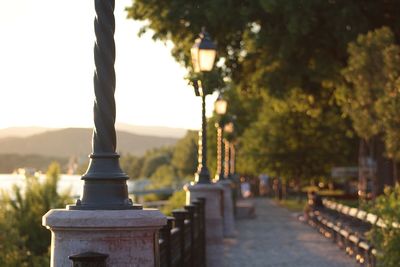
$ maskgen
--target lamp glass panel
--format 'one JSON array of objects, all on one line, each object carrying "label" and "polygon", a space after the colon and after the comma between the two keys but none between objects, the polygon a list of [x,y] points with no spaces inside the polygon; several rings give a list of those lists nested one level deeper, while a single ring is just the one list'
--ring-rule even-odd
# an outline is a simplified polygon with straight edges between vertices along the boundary
[{"label": "lamp glass panel", "polygon": [[227,101],[223,100],[224,99],[220,99],[215,102],[215,110],[217,114],[222,115],[226,113],[227,109]]},{"label": "lamp glass panel", "polygon": [[200,71],[211,71],[213,67],[216,55],[216,51],[212,49],[200,49],[198,53],[198,63]]},{"label": "lamp glass panel", "polygon": [[224,131],[228,133],[232,133],[234,130],[234,125],[231,121],[230,123],[227,123],[224,127]]}]

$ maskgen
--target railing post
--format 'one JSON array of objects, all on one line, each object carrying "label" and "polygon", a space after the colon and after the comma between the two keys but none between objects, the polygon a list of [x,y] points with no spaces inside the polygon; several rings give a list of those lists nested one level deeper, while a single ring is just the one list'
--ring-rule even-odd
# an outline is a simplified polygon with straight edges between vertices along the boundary
[{"label": "railing post", "polygon": [[163,266],[170,267],[172,266],[171,249],[171,230],[173,226],[174,218],[172,217],[167,217],[167,224],[163,226],[160,231],[160,236],[164,243],[163,248],[165,255],[165,263],[161,262],[162,267]]},{"label": "railing post", "polygon": [[72,255],[68,257],[73,262],[72,266],[75,267],[106,267],[106,260],[109,256],[106,254],[99,253],[93,252],[84,252],[86,253],[75,254],[77,255]]},{"label": "railing post", "polygon": [[194,206],[195,216],[194,215],[195,223],[195,236],[193,252],[194,262],[195,262],[197,266],[203,266],[200,248],[201,250],[201,239],[200,218],[201,220],[200,212],[201,206],[200,208],[201,203],[197,200],[195,200],[190,204]]},{"label": "railing post", "polygon": [[179,266],[184,267],[185,267],[185,245],[186,247],[185,240],[185,219],[187,215],[187,211],[183,210],[176,210],[172,211],[172,213],[175,218],[175,225],[179,230],[181,257],[179,262]]},{"label": "railing post", "polygon": [[189,266],[194,266],[195,262],[195,243],[194,245],[195,239],[195,235],[196,225],[197,223],[195,219],[195,215],[196,207],[193,205],[185,205],[184,207],[188,212],[188,218],[190,222],[190,257]]},{"label": "railing post", "polygon": [[206,258],[206,233],[207,229],[206,228],[205,215],[205,211],[206,199],[201,197],[202,198],[198,198],[199,204],[199,221],[200,241],[200,257],[202,260],[203,266],[205,266],[207,261]]}]

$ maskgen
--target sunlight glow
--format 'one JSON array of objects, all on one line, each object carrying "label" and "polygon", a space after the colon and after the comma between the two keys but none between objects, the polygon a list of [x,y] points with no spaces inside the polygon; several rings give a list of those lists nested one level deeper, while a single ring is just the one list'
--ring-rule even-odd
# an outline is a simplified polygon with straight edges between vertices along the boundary
[{"label": "sunlight glow", "polygon": [[[1,116],[0,127],[37,125],[51,127],[92,127],[93,86],[92,82],[94,66],[93,57],[94,29],[93,31],[94,7],[93,1],[71,0],[67,1],[53,0],[14,0],[12,1],[0,1],[0,33],[3,38],[0,44],[0,110]],[[118,0],[115,8],[116,28],[115,39],[117,56],[115,65],[117,81],[116,95],[117,109],[117,122],[141,125],[154,125],[198,129],[201,125],[201,105],[200,98],[195,97],[193,90],[184,79],[186,71],[170,56],[170,48],[159,42],[154,42],[149,34],[138,39],[137,33],[141,23],[126,19],[125,7],[131,4],[131,0]],[[216,95],[207,98],[208,110],[207,114],[211,114]]]}]

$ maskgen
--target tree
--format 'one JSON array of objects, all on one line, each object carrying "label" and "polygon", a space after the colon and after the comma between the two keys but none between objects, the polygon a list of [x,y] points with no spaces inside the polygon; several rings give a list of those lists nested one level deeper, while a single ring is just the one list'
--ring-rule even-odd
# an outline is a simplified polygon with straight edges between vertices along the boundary
[{"label": "tree", "polygon": [[[334,98],[337,82],[342,79],[341,70],[346,64],[348,56],[346,49],[348,43],[355,40],[358,34],[386,25],[392,29],[395,36],[400,37],[400,2],[396,0],[374,1],[339,0],[333,1],[306,0],[292,1],[258,0],[251,1],[223,0],[188,1],[180,0],[164,1],[150,0],[137,0],[127,9],[128,17],[146,22],[140,33],[151,30],[155,40],[170,41],[174,44],[172,55],[191,72],[189,51],[196,35],[204,25],[218,45],[219,64],[217,70],[231,88],[227,93],[229,100],[234,104],[231,112],[237,116],[237,128],[240,147],[252,144],[253,139],[260,140],[264,135],[268,142],[260,142],[247,151],[254,153],[259,149],[266,149],[262,145],[269,144],[269,155],[282,155],[281,150],[286,151],[285,161],[298,161],[299,151],[304,150],[300,155],[309,168],[314,168],[314,154],[308,152],[307,144],[291,150],[285,140],[296,140],[304,142],[312,142],[312,134],[328,140],[328,129],[334,131],[335,143],[331,140],[321,144],[331,144],[334,151],[336,147],[345,147],[349,141],[349,133],[352,129],[348,121],[342,118],[342,112],[335,103]],[[259,113],[265,114],[264,107],[270,105],[273,98],[285,102],[290,102],[289,106],[304,106],[291,112],[281,113],[273,109],[268,112],[273,120],[269,126]],[[329,149],[323,148],[318,152],[321,159],[329,161],[330,165],[352,160],[352,152],[346,153],[350,158],[331,160],[332,153]],[[256,162],[252,161],[241,165],[256,173]],[[314,105],[303,105],[303,99],[313,99]],[[274,133],[284,134],[286,138],[271,139]],[[334,130],[334,122],[339,124],[338,130]],[[299,123],[300,128],[294,131],[290,126],[297,127]],[[301,99],[292,99],[294,95],[298,95]],[[319,110],[317,114],[310,116],[315,110]],[[298,165],[293,162],[288,167]],[[291,123],[285,126],[285,120]],[[293,174],[299,170],[292,169]]]},{"label": "tree", "polygon": [[383,29],[370,32],[366,35],[359,35],[356,42],[351,42],[348,47],[349,56],[348,65],[343,69],[342,74],[346,83],[339,87],[337,91],[337,98],[344,111],[352,120],[354,129],[360,137],[369,140],[373,137],[382,133],[382,125],[377,108],[378,102],[385,97],[385,93],[384,89],[388,82],[383,54],[382,54],[386,47],[393,44],[393,36],[388,28],[381,28]]},{"label": "tree", "polygon": [[334,1],[303,0],[295,1],[255,0],[251,1],[225,0],[188,1],[182,0],[164,1],[150,0],[137,0],[127,9],[128,17],[145,22],[139,34],[152,30],[153,40],[170,41],[174,44],[172,54],[178,62],[191,70],[189,51],[198,32],[204,26],[218,44],[218,52],[221,62],[218,67],[223,75],[231,79],[235,85],[246,91],[268,90],[276,95],[281,95],[295,87],[318,94],[323,84],[327,85],[340,76],[340,70],[346,63],[346,45],[355,39],[358,34],[385,25],[391,26],[396,34],[400,33],[399,18],[400,4],[397,0],[375,1],[340,0]]},{"label": "tree", "polygon": [[318,178],[329,174],[331,168],[336,165],[347,165],[354,161],[354,139],[351,132],[347,131],[348,126],[344,120],[337,116],[337,111],[333,107],[327,108],[328,103],[316,103],[311,95],[307,95],[299,91],[292,91],[292,96],[283,101],[270,96],[269,105],[263,106],[258,119],[244,133],[240,140],[238,167],[239,171],[246,173],[251,173],[255,170],[275,176],[279,176],[289,179],[294,179],[298,182],[302,179]]},{"label": "tree", "polygon": [[338,88],[336,92],[337,98],[345,114],[351,118],[355,131],[363,140],[364,149],[360,151],[360,165],[364,164],[363,158],[367,156],[377,161],[377,174],[373,177],[375,184],[375,193],[381,193],[383,189],[382,182],[393,184],[392,178],[393,174],[393,165],[384,158],[384,153],[392,159],[398,160],[400,155],[397,149],[400,145],[399,137],[400,123],[397,113],[400,102],[400,97],[398,93],[398,83],[400,79],[400,47],[395,45],[393,32],[387,27],[383,27],[359,36],[356,41],[350,43],[348,47],[349,57],[348,64],[342,71],[344,81]]}]

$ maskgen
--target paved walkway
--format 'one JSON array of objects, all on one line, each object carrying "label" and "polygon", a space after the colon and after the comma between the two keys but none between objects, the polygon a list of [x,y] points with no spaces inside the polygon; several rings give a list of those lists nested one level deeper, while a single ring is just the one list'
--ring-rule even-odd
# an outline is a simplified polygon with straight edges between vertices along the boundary
[{"label": "paved walkway", "polygon": [[309,226],[298,221],[295,215],[284,208],[277,206],[272,200],[264,199],[255,199],[256,213],[256,218],[252,219],[242,219],[236,221],[237,238],[224,239],[224,259],[226,267],[292,267],[354,267],[358,266],[353,259],[348,256],[329,240],[325,238],[314,229]]}]

